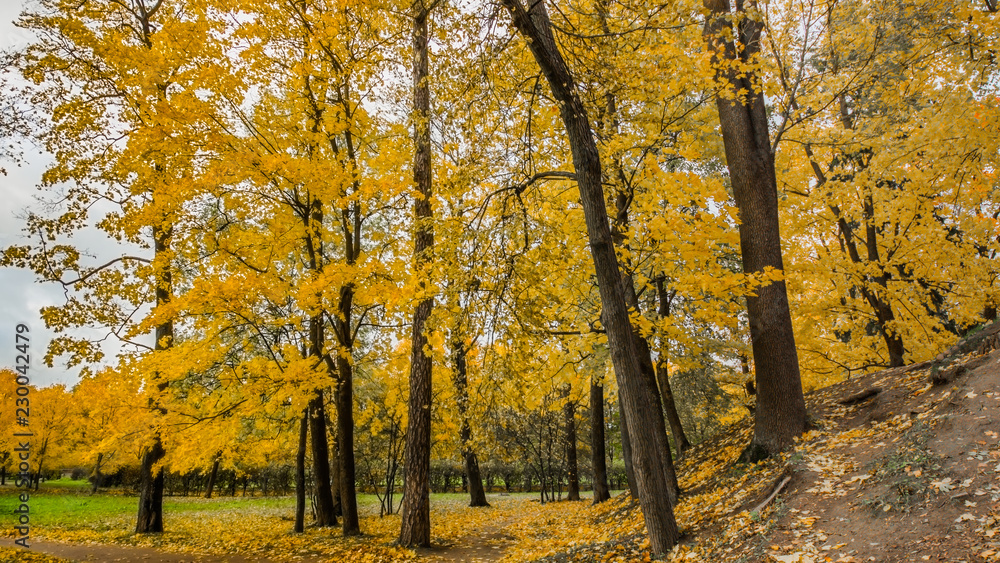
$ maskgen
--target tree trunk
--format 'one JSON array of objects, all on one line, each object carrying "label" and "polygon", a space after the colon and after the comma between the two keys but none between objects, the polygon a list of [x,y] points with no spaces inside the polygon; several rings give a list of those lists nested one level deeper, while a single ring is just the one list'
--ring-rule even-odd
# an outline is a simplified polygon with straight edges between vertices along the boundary
[{"label": "tree trunk", "polygon": [[567,385],[566,392],[566,401],[563,408],[564,413],[564,428],[567,476],[567,501],[580,501],[580,493],[576,426],[575,413],[576,403],[570,398],[571,388]]},{"label": "tree trunk", "polygon": [[620,389],[619,391],[619,429],[621,438],[622,452],[622,458],[625,469],[627,483],[629,492],[634,502],[638,502],[639,494],[636,476],[633,463],[633,454],[631,445],[631,441],[628,430],[627,416],[623,404]]},{"label": "tree trunk", "polygon": [[[334,501],[334,514],[339,517],[343,517],[343,506],[341,489],[342,485],[341,465],[339,462],[331,465],[331,489]],[[341,448],[340,448],[339,440],[334,442],[332,454],[339,460]]]},{"label": "tree trunk", "polygon": [[[140,484],[139,503],[135,533],[163,533],[163,504],[164,481],[163,468],[159,465],[165,454],[158,429],[154,432],[153,443],[145,450],[140,467]],[[157,276],[155,298],[157,307],[169,305],[172,294],[172,273],[171,266],[168,262],[156,266]],[[169,251],[172,228],[156,225],[154,229],[154,262],[167,261],[166,257]],[[154,351],[168,350],[172,345],[174,330],[172,320],[156,325]],[[149,407],[163,414],[163,409],[154,398]],[[156,390],[161,393],[167,388],[167,382],[156,382]],[[155,476],[153,472],[153,467],[157,467]],[[154,381],[159,377],[154,373]]]},{"label": "tree trunk", "polygon": [[330,527],[338,525],[334,511],[330,480],[330,465],[327,426],[323,393],[322,389],[317,389],[314,397],[309,404],[310,437],[313,455],[313,467],[315,484],[316,506],[316,527]]},{"label": "tree trunk", "polygon": [[163,533],[163,526],[162,506],[164,486],[164,474],[161,466],[154,476],[152,469],[166,455],[158,437],[146,451],[142,457],[139,498],[139,505],[136,529],[136,533]]},{"label": "tree trunk", "polygon": [[431,362],[424,349],[427,344],[426,324],[433,307],[433,296],[424,295],[427,291],[426,275],[434,244],[431,207],[432,185],[429,90],[428,33],[429,10],[422,0],[417,0],[413,6],[413,58],[414,156],[413,175],[418,194],[414,202],[414,251],[415,267],[421,279],[417,290],[423,295],[415,310],[411,338],[412,345],[409,383],[408,424],[406,432],[404,493],[399,544],[404,547],[430,546],[429,472],[430,468]]},{"label": "tree trunk", "polygon": [[[669,380],[669,354],[668,345],[665,339],[661,337],[661,342],[656,369],[656,375],[667,420],[674,438],[679,457],[691,447],[682,426],[676,406]],[[660,278],[656,282],[658,301],[658,316],[662,319],[670,317],[671,294],[666,291],[664,279]]]},{"label": "tree trunk", "polygon": [[212,496],[218,473],[220,465],[220,460],[217,458],[213,463],[211,471],[209,475],[208,481],[206,489],[205,498],[208,499],[212,498]]},{"label": "tree trunk", "polygon": [[610,499],[610,494],[607,477],[607,470],[605,438],[604,395],[603,387],[596,379],[592,379],[590,389],[590,396],[592,455],[594,505]]},{"label": "tree trunk", "polygon": [[[90,476],[91,482],[91,494],[96,494],[100,486],[103,479],[103,475],[101,471],[101,466],[104,455],[103,453],[98,453],[94,468]],[[4,484],[4,479],[0,477],[0,485]]]},{"label": "tree trunk", "polygon": [[[669,494],[670,505],[676,504],[680,492],[672,457],[661,398],[657,384],[655,370],[653,365],[651,352],[647,339],[640,334],[637,327],[632,326],[631,331],[642,384],[645,388],[644,392],[652,401],[655,406],[655,411],[649,414],[649,421],[654,425],[644,430],[652,433],[658,447]],[[638,298],[635,292],[633,279],[631,275],[626,273],[623,277],[622,284],[624,289],[626,305],[637,314],[641,314]]]},{"label": "tree trunk", "polygon": [[[310,420],[308,408],[304,410],[300,423],[298,447],[296,454],[296,472],[295,476],[296,498],[294,532],[299,533],[304,532],[304,521],[306,502],[306,484],[305,471],[307,440],[309,421]],[[213,469],[213,476],[210,482],[209,493],[211,490],[211,483],[214,482],[214,476],[218,466],[218,459]]]},{"label": "tree trunk", "polygon": [[472,447],[472,435],[468,412],[468,380],[466,356],[467,350],[460,338],[453,338],[451,344],[453,365],[454,363],[454,382],[457,397],[459,416],[461,421],[460,440],[464,464],[467,489],[470,496],[470,507],[486,507],[490,506],[487,501],[477,457]]},{"label": "tree trunk", "polygon": [[[360,534],[359,518],[356,491],[356,473],[354,447],[353,388],[353,367],[348,359],[338,353],[337,360],[338,385],[337,400],[338,441],[340,448],[340,455],[338,459],[341,508],[343,516],[343,536],[352,536]],[[349,315],[351,305],[347,305],[345,312]],[[346,314],[342,308],[341,315]]]},{"label": "tree trunk", "polygon": [[[631,334],[643,383],[649,396],[655,397],[656,411],[652,416],[655,426],[651,429],[655,434],[655,439],[659,449],[670,495],[670,503],[676,503],[679,495],[679,487],[675,471],[665,423],[663,416],[663,409],[649,343],[636,326],[631,324]],[[629,210],[632,194],[627,186],[619,184],[616,199],[616,215],[612,229],[612,238],[616,247],[629,251],[626,233],[629,227]],[[641,309],[633,277],[627,259],[622,274],[622,285],[625,303],[630,312],[641,315]],[[613,117],[616,112],[614,96],[609,95],[607,99],[608,113]]]},{"label": "tree trunk", "polygon": [[621,274],[615,252],[605,204],[600,159],[587,113],[577,92],[575,82],[554,40],[550,21],[543,0],[533,2],[528,10],[517,0],[502,0],[512,15],[513,24],[524,37],[559,106],[561,117],[567,131],[587,226],[589,244],[594,262],[606,326],[609,349],[623,400],[623,410],[628,413],[626,426],[632,439],[633,459],[640,504],[650,538],[653,555],[666,554],[677,541],[679,536],[669,497],[670,493],[656,437],[648,433],[656,429],[655,416],[661,407],[649,396],[636,357],[629,314],[626,306]]},{"label": "tree trunk", "polygon": [[[905,345],[900,335],[894,331],[891,325],[895,320],[894,313],[890,305],[885,299],[887,284],[887,274],[883,273],[873,281],[880,287],[881,291],[873,291],[867,284],[867,274],[860,288],[861,293],[872,309],[876,318],[876,323],[886,345],[889,356],[889,367],[899,367],[904,365]],[[838,227],[843,238],[843,246],[852,262],[859,265],[863,264],[856,240],[857,236],[848,222],[842,217],[840,207],[834,204],[829,206],[837,219]],[[864,241],[868,255],[868,262],[879,266],[877,245],[873,250],[872,245],[876,244],[874,228],[870,227],[866,229],[869,239]],[[825,183],[825,176],[814,166],[814,172],[820,172],[818,179],[820,183]],[[866,197],[865,208],[866,219],[869,211],[870,200]]]},{"label": "tree trunk", "polygon": [[[739,55],[731,38],[733,34],[732,14],[728,0],[703,0],[710,13],[703,33],[716,65],[716,77],[721,87],[729,90],[730,96],[717,94],[716,98],[728,169],[740,220],[739,229],[743,271],[749,274],[757,274],[769,268],[784,272],[781,254],[776,180],[763,95],[756,92],[754,73],[743,68],[759,51],[761,24],[755,17],[741,18],[738,32],[742,48]],[[777,281],[759,287],[755,295],[746,297],[757,384],[757,403],[753,438],[742,458],[748,461],[760,460],[789,446],[806,428],[806,412],[790,315],[785,282]],[[745,103],[738,102],[740,95],[748,98]],[[742,1],[736,5],[742,11]]]}]

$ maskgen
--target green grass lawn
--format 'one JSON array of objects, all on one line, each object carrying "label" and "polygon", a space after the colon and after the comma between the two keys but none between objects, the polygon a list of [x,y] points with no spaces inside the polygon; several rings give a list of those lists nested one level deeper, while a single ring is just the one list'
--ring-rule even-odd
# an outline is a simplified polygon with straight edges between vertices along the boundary
[{"label": "green grass lawn", "polygon": [[[43,483],[39,491],[30,491],[29,506],[33,533],[46,529],[112,531],[128,532],[132,529],[137,510],[137,496],[112,490],[91,494],[87,480],[60,479]],[[278,514],[286,513],[290,518],[294,511],[294,497],[246,497],[221,495],[208,500],[200,496],[178,497],[164,497],[164,519],[169,519],[172,514],[219,513],[250,509],[272,511]],[[17,516],[13,512],[20,504],[18,496],[25,491],[9,485],[0,488],[0,535],[12,535]],[[468,496],[464,493],[436,493],[431,495],[432,505],[444,506],[448,505],[463,506]],[[378,514],[379,502],[374,494],[358,494],[359,511],[363,514]],[[535,498],[536,493],[513,493],[511,497]]]}]

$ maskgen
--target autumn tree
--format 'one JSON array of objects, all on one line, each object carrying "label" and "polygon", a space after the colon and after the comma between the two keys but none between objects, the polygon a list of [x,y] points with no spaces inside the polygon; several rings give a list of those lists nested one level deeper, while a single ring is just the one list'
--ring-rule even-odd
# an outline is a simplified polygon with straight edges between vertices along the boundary
[{"label": "autumn tree", "polygon": [[[803,285],[798,307],[803,314],[824,316],[829,322],[798,329],[808,371],[824,383],[836,375],[929,358],[983,318],[996,288],[987,257],[995,241],[983,220],[996,211],[983,198],[991,181],[983,175],[994,155],[980,129],[997,118],[990,100],[990,75],[996,71],[989,58],[996,17],[986,6],[918,3],[904,16],[895,4],[850,2],[825,7],[809,2],[794,11],[795,24],[776,6],[764,14],[768,32],[765,43],[777,92],[775,145],[787,171],[785,217],[793,239],[792,270]],[[830,267],[815,272],[806,261],[818,258]]]},{"label": "autumn tree", "polygon": [[[43,186],[51,188],[65,182],[70,188],[61,196],[57,215],[29,214],[26,230],[37,240],[33,245],[6,248],[4,263],[32,269],[40,278],[67,287],[67,303],[42,311],[47,324],[58,332],[77,326],[100,327],[132,348],[157,353],[167,350],[173,345],[174,325],[168,309],[173,292],[173,245],[181,224],[183,204],[193,193],[192,167],[198,157],[184,148],[202,144],[201,135],[186,126],[180,115],[211,103],[195,95],[195,86],[221,56],[204,41],[212,26],[198,21],[198,8],[137,0],[105,6],[92,3],[70,6],[61,2],[43,2],[38,11],[24,13],[17,24],[32,31],[37,39],[25,49],[17,65],[30,84],[28,93],[38,110],[54,117],[39,134],[43,144],[56,160],[43,177]],[[136,532],[162,532],[162,474],[152,472],[164,455],[156,426],[150,429]],[[88,260],[87,253],[72,245],[71,236],[92,222],[109,237],[125,243],[138,252],[123,251],[109,260]],[[71,364],[100,359],[102,353],[95,340],[63,335],[52,341],[46,361],[67,353]],[[152,373],[148,385],[162,393],[167,382]],[[148,407],[162,412],[163,405],[154,394]],[[147,330],[155,339],[150,346],[138,338]],[[150,304],[154,305],[151,317],[142,311]]]},{"label": "autumn tree", "polygon": [[429,468],[430,452],[431,376],[431,362],[426,350],[428,322],[434,303],[433,295],[429,293],[433,282],[427,276],[434,245],[433,225],[430,120],[430,99],[428,37],[428,21],[433,7],[420,0],[411,6],[413,54],[413,129],[414,149],[413,174],[415,189],[413,229],[414,233],[414,266],[420,281],[418,286],[419,296],[413,319],[411,338],[412,345],[409,388],[408,418],[405,452],[406,475],[399,542],[405,546],[430,546]]},{"label": "autumn tree", "polygon": [[629,435],[637,440],[632,445],[639,492],[639,497],[654,553],[666,553],[679,538],[669,497],[670,493],[656,437],[646,433],[658,427],[653,419],[660,410],[659,405],[651,404],[651,398],[644,390],[644,379],[637,366],[631,327],[621,286],[621,276],[605,209],[600,160],[586,111],[581,102],[571,74],[556,45],[544,3],[539,2],[526,9],[518,0],[505,0],[504,5],[512,15],[514,25],[527,42],[558,103],[573,156],[573,161],[587,224],[589,242],[595,265],[611,355],[628,415]]}]

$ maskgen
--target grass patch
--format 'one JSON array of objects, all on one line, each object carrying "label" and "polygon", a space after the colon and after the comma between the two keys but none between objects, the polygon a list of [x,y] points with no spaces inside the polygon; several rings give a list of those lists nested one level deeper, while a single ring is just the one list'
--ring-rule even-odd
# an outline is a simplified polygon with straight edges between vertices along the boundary
[{"label": "grass patch", "polygon": [[875,514],[896,511],[908,512],[915,503],[928,497],[931,491],[930,484],[941,468],[941,460],[930,452],[927,445],[932,433],[930,428],[922,423],[918,423],[908,430],[901,438],[899,445],[892,451],[870,462],[866,468],[874,474],[873,483],[882,486],[882,491],[873,498],[866,499],[861,503]]},{"label": "grass patch", "polygon": [[[137,496],[116,491],[103,491],[92,495],[86,481],[67,480],[45,481],[39,491],[30,491],[29,503],[32,529],[43,532],[48,529],[130,533],[133,528],[138,504]],[[200,497],[168,497],[164,497],[164,516],[168,528],[172,519],[190,516],[235,513],[248,510],[289,517],[294,515],[295,497],[243,497],[217,496],[211,499]],[[20,505],[19,496],[25,490],[9,486],[0,488],[0,535],[10,535],[15,522],[14,510]],[[468,504],[468,496],[464,493],[436,493],[431,495],[432,508],[446,513],[460,510]],[[379,501],[374,494],[358,494],[359,510],[363,513],[378,513]],[[516,493],[500,498],[523,499],[538,498],[535,493]],[[491,493],[491,499],[497,496]]]}]

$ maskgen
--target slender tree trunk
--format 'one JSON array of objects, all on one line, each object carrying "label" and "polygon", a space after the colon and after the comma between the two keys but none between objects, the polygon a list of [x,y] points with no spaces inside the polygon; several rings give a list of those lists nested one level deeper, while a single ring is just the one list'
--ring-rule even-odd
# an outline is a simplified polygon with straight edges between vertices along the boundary
[{"label": "slender tree trunk", "polygon": [[[859,289],[861,293],[872,309],[876,318],[876,323],[886,345],[891,367],[898,367],[904,365],[905,346],[901,336],[893,330],[892,325],[895,320],[894,313],[890,305],[885,299],[887,284],[887,275],[883,273],[873,280],[880,290],[873,291],[867,284],[868,278],[867,274]],[[853,229],[842,215],[838,205],[829,205],[831,210],[837,219],[838,227],[843,238],[843,248],[847,253],[852,263],[860,265],[865,264],[860,254],[857,243],[857,236]],[[868,263],[879,266],[877,245],[873,250],[871,241],[875,241],[875,233],[873,228],[868,228],[867,232],[869,239],[864,241],[868,255]],[[825,183],[826,178],[818,168],[814,165],[814,172],[820,173],[817,177],[820,183]],[[866,217],[868,215],[869,201],[866,197],[865,210]]]},{"label": "slender tree trunk", "polygon": [[337,401],[338,442],[340,446],[339,467],[340,495],[343,518],[343,532],[344,536],[360,535],[359,518],[356,493],[356,473],[354,447],[353,388],[353,367],[348,359],[338,354],[337,361],[338,384]]},{"label": "slender tree trunk", "polygon": [[462,340],[457,338],[452,340],[451,344],[454,369],[454,382],[457,397],[459,416],[461,421],[460,440],[465,471],[467,490],[470,496],[470,507],[486,507],[490,506],[487,501],[477,457],[472,447],[472,433],[468,413],[468,403],[469,399],[467,365],[466,358],[467,350]]},{"label": "slender tree trunk", "polygon": [[[757,274],[769,267],[784,272],[781,254],[776,180],[763,95],[756,92],[754,73],[733,62],[748,63],[758,52],[762,24],[754,17],[741,18],[738,29],[733,29],[733,16],[728,0],[703,0],[710,14],[705,26],[704,35],[716,65],[716,78],[735,98],[719,93],[716,98],[729,174],[740,218],[739,231],[744,273]],[[785,283],[782,279],[759,287],[754,296],[747,297],[747,307],[757,380],[757,402],[753,440],[742,457],[750,462],[762,459],[787,447],[806,428],[806,413]],[[737,32],[742,48],[738,55],[732,38]],[[745,103],[738,102],[740,95],[748,98]],[[743,2],[739,0],[736,8],[741,11]]]},{"label": "slender tree trunk", "polygon": [[[94,468],[91,475],[91,494],[96,494],[100,486],[103,479],[103,475],[101,471],[101,466],[104,455],[103,453],[98,453]],[[0,476],[0,485],[4,484],[4,479]],[[5,467],[3,471],[5,472]]]},{"label": "slender tree trunk", "polygon": [[625,469],[627,483],[629,492],[634,502],[638,502],[639,498],[639,494],[636,476],[633,463],[633,454],[631,444],[631,439],[628,430],[627,414],[624,408],[621,396],[621,392],[619,389],[619,422],[622,450],[622,458]]},{"label": "slender tree trunk", "polygon": [[602,182],[601,163],[586,109],[579,97],[574,80],[554,40],[551,24],[543,0],[533,2],[527,10],[519,0],[502,0],[511,13],[514,25],[525,39],[559,106],[562,120],[566,128],[588,231],[588,238],[595,267],[610,352],[623,402],[623,410],[628,413],[626,426],[632,439],[633,460],[640,503],[654,556],[669,552],[679,538],[658,440],[650,431],[656,432],[656,413],[662,419],[659,403],[650,396],[638,363],[621,276],[609,225]]},{"label": "slender tree trunk", "polygon": [[590,396],[592,455],[594,504],[608,500],[610,496],[607,474],[605,435],[604,396],[603,386],[596,379],[592,379],[590,389]]},{"label": "slender tree trunk", "polygon": [[[656,368],[656,375],[667,420],[674,438],[679,457],[691,447],[682,426],[669,380],[668,360],[669,356],[668,344],[662,337]],[[656,285],[658,300],[658,316],[662,319],[669,317],[670,313],[671,295],[666,289],[663,278],[656,280]]]},{"label": "slender tree trunk", "polygon": [[[663,409],[650,348],[648,341],[639,331],[637,326],[631,325],[631,334],[643,383],[649,396],[655,398],[658,412],[651,414],[655,424],[652,429],[659,449],[670,495],[670,503],[676,503],[679,495],[679,487],[675,471],[665,423],[663,416]],[[616,199],[616,215],[612,228],[612,237],[616,247],[628,250],[627,234],[629,226],[629,209],[632,198],[631,189],[622,183],[618,188]],[[622,285],[625,303],[630,312],[641,314],[641,309],[630,268],[630,263],[626,260],[622,274]],[[609,114],[614,121],[616,112],[614,96],[609,95],[607,103]]]},{"label": "slender tree trunk", "polygon": [[206,489],[205,498],[208,499],[212,498],[212,496],[218,473],[220,465],[220,460],[218,458],[214,460],[212,468],[210,472]]},{"label": "slender tree trunk", "polygon": [[574,84],[551,35],[551,26],[542,3],[534,3],[528,11],[516,0],[505,0],[505,4],[514,16],[514,24],[528,40],[529,45],[558,102],[570,141],[588,227],[588,232],[608,328],[609,347],[621,391],[626,431],[630,439],[639,499],[649,532],[654,553],[664,553],[676,542],[677,534],[663,465],[662,450],[658,438],[649,434],[656,431],[657,425],[651,414],[659,412],[660,406],[651,400],[644,376],[636,362],[636,352],[621,284],[622,280],[615,255],[605,212],[599,160],[586,113],[576,93]]},{"label": "slender tree trunk", "polygon": [[[339,517],[343,516],[342,488],[343,484],[341,472],[341,463],[332,464],[331,471],[331,489],[334,501],[334,513]],[[334,443],[332,453],[339,461],[341,449],[339,440]]]},{"label": "slender tree trunk", "polygon": [[[405,481],[399,544],[405,547],[430,546],[429,480],[431,392],[431,361],[424,349],[427,344],[426,323],[432,311],[434,301],[431,295],[423,295],[415,310],[411,338],[412,346],[409,385],[408,420],[405,448]],[[414,204],[414,248],[415,268],[422,278],[418,290],[422,295],[429,291],[425,276],[434,245],[431,202],[432,188],[428,43],[428,25],[429,11],[423,0],[416,0],[413,6],[413,41],[414,171],[414,182],[418,191]]]},{"label": "slender tree trunk", "polygon": [[317,389],[314,397],[309,404],[310,439],[313,455],[313,468],[315,485],[316,505],[316,527],[331,527],[337,525],[337,519],[334,514],[330,478],[330,462],[327,426],[323,390]]},{"label": "slender tree trunk", "polygon": [[578,461],[576,424],[575,414],[576,404],[570,397],[571,389],[568,385],[566,391],[566,401],[563,408],[567,477],[567,501],[580,501],[580,491]]},{"label": "slender tree trunk", "polygon": [[[304,521],[306,502],[306,483],[305,472],[307,441],[309,422],[310,418],[308,408],[304,410],[300,423],[298,447],[296,454],[296,472],[295,476],[296,498],[294,532],[299,533],[304,532]],[[214,482],[214,475],[218,465],[218,460],[217,460],[210,483]],[[211,491],[211,485],[208,490]]]},{"label": "slender tree trunk", "polygon": [[[642,336],[636,327],[632,326],[632,335],[642,383],[645,388],[644,392],[653,402],[656,408],[648,417],[653,426],[644,430],[651,433],[657,444],[668,489],[671,507],[677,502],[680,492],[672,457],[661,398],[657,384],[655,370],[653,364],[651,352],[647,339]],[[634,287],[633,277],[627,273],[623,275],[622,285],[624,289],[626,306],[637,313],[642,313]]]}]

